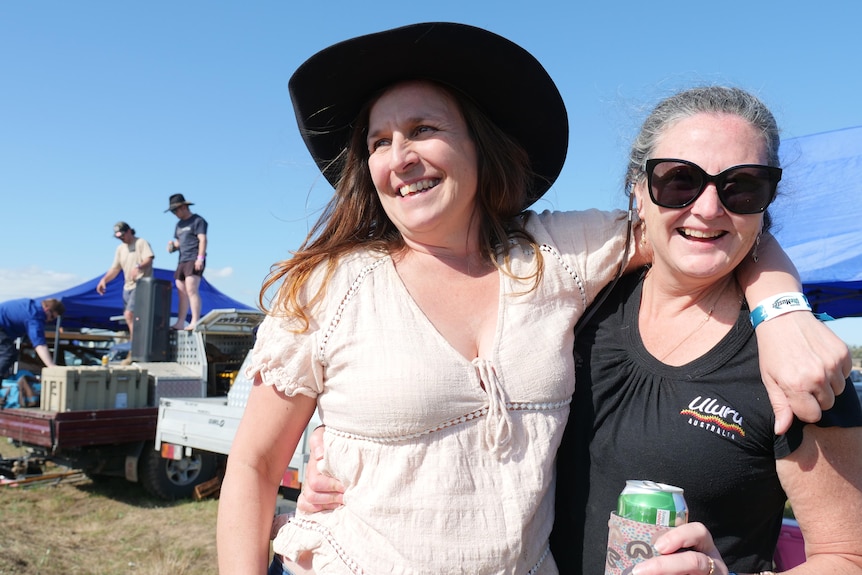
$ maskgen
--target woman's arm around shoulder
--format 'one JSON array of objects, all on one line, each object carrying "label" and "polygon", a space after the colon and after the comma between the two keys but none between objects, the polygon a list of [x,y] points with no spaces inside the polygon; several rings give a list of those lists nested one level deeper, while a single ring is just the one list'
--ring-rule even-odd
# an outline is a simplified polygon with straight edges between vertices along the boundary
[{"label": "woman's arm around shoulder", "polygon": [[[760,323],[756,329],[762,378],[770,397],[776,417],[776,433],[784,433],[790,426],[794,412],[802,421],[813,422],[820,419],[821,411],[832,407],[835,395],[841,393],[851,368],[851,359],[847,345],[809,311],[794,311]],[[758,249],[758,260],[747,257],[737,270],[737,278],[752,309],[761,301],[782,292],[801,292],[801,285],[795,267],[774,238],[765,233]]]}]

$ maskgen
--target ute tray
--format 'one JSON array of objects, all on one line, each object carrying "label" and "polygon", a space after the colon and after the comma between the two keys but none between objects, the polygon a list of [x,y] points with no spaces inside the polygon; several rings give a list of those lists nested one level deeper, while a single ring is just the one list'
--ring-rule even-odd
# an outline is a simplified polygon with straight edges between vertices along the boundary
[{"label": "ute tray", "polygon": [[150,440],[154,437],[158,413],[158,407],[70,411],[63,412],[24,408],[0,410],[0,436],[4,436],[26,445],[43,447],[49,450],[52,455],[62,449],[99,445],[110,445],[136,441]]}]

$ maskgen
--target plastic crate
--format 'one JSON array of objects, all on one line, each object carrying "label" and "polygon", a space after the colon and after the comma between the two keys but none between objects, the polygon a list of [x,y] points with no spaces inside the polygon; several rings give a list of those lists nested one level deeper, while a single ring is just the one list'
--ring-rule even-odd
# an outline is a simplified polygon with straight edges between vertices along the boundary
[{"label": "plastic crate", "polygon": [[110,376],[106,398],[106,408],[113,409],[147,407],[148,375],[146,369],[110,367],[109,372]]},{"label": "plastic crate", "polygon": [[109,376],[109,371],[106,367],[96,366],[56,366],[43,368],[42,373],[42,391],[40,401],[40,409],[48,411],[73,411],[95,409],[103,409],[107,407]]}]

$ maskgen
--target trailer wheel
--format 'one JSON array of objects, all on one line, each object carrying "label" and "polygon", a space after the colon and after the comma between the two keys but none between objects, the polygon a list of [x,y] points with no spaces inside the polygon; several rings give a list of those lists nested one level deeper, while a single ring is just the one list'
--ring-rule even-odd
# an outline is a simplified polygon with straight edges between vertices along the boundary
[{"label": "trailer wheel", "polygon": [[152,495],[165,500],[173,500],[191,497],[196,486],[215,477],[217,469],[217,455],[204,452],[195,452],[191,457],[185,456],[180,460],[165,459],[150,445],[144,447],[144,452],[141,456],[139,478],[144,489]]}]

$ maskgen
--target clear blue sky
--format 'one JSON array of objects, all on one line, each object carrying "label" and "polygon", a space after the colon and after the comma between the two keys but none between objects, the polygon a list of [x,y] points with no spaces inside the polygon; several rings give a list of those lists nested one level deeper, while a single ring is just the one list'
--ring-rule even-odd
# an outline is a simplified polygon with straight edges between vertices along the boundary
[{"label": "clear blue sky", "polygon": [[[628,142],[647,108],[678,88],[705,83],[727,83],[753,90],[772,107],[787,138],[862,125],[859,24],[862,20],[862,3],[828,0],[814,4],[773,1],[673,2],[575,2],[544,0],[525,2],[450,0],[423,3],[285,0],[216,2],[198,0],[133,2],[49,1],[0,3],[0,195],[4,220],[0,270],[0,300],[46,295],[100,275],[108,268],[117,242],[111,235],[113,222],[124,219],[154,246],[157,267],[174,269],[177,257],[164,251],[176,221],[166,210],[170,194],[182,192],[211,224],[207,277],[217,288],[252,305],[269,266],[298,246],[332,190],[317,172],[298,135],[287,92],[288,77],[304,59],[325,46],[353,36],[420,21],[454,20],[484,27],[516,41],[538,57],[558,83],[569,110],[571,135],[568,159],[560,179],[538,209],[622,208],[621,177]],[[836,321],[834,328],[849,344],[862,346],[862,319]]]}]

